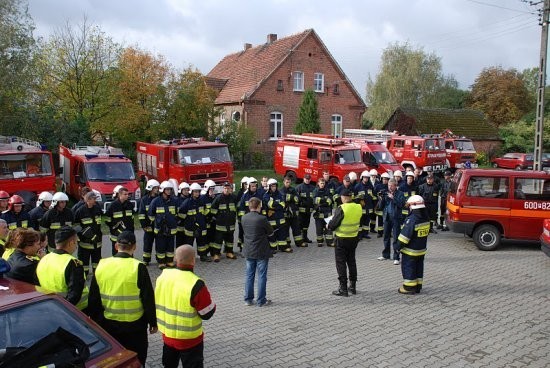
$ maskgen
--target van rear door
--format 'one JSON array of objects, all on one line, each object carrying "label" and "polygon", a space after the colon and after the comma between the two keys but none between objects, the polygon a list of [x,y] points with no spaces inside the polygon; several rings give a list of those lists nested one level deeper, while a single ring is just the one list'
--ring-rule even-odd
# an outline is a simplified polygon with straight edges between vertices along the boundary
[{"label": "van rear door", "polygon": [[538,240],[540,235],[543,224],[543,220],[550,217],[550,179],[529,177],[527,176],[515,177],[513,181],[512,206],[510,224],[510,233],[509,237],[520,239]]}]

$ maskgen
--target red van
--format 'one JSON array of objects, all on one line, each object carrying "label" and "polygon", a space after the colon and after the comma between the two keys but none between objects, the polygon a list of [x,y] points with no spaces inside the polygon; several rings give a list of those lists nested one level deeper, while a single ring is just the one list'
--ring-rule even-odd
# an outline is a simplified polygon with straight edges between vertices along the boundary
[{"label": "red van", "polygon": [[451,231],[465,234],[472,237],[477,247],[481,250],[495,250],[500,244],[502,238],[511,239],[532,240],[536,241],[540,239],[543,220],[550,217],[550,174],[543,171],[516,171],[501,169],[461,169],[455,172],[447,204],[447,223]]}]

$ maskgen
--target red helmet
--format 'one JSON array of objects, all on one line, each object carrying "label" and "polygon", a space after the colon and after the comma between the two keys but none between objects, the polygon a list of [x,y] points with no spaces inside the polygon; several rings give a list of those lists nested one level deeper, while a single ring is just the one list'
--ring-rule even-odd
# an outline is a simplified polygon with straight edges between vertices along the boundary
[{"label": "red helmet", "polygon": [[11,210],[13,206],[13,205],[18,204],[24,205],[24,200],[21,196],[17,195],[14,195],[10,197],[8,204],[8,209]]},{"label": "red helmet", "polygon": [[5,192],[7,191],[0,190],[0,200],[3,199],[8,199],[10,198],[9,193]]}]

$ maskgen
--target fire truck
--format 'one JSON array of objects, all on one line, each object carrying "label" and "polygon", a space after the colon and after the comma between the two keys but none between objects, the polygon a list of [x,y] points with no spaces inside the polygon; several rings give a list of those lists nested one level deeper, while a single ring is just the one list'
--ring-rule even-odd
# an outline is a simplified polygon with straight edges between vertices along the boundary
[{"label": "fire truck", "polygon": [[388,149],[404,169],[410,167],[414,169],[418,167],[425,171],[430,168],[435,172],[441,172],[447,169],[446,158],[447,157],[444,144],[444,139],[438,135],[404,136],[397,135],[392,135],[386,144]]},{"label": "fire truck", "polygon": [[161,182],[165,180],[176,179],[179,183],[183,182],[204,184],[206,180],[213,180],[216,184],[216,191],[221,191],[224,182],[233,183],[234,169],[227,145],[219,142],[206,141],[201,138],[181,138],[183,139],[164,140],[154,143],[136,142],[138,173],[144,180],[151,179],[156,179]]},{"label": "fire truck", "polygon": [[451,130],[447,129],[440,135],[445,139],[446,163],[449,169],[455,170],[469,165],[469,168],[477,168],[478,164],[476,163],[477,153],[474,147],[472,140],[464,137],[456,136]]},{"label": "fire truck", "polygon": [[103,211],[107,210],[113,200],[113,190],[117,185],[121,185],[125,187],[129,190],[129,199],[137,209],[138,202],[141,197],[141,190],[138,182],[136,178],[131,160],[125,156],[121,149],[108,146],[74,146],[70,148],[60,145],[59,149],[60,159],[60,168],[64,189],[69,195],[76,199],[80,199],[80,188],[84,186],[88,186],[97,194],[101,197],[101,204]]},{"label": "fire truck", "polygon": [[363,161],[369,170],[375,168],[381,175],[384,171],[391,175],[392,175],[394,171],[403,169],[386,147],[387,140],[397,133],[379,130],[353,129],[344,129],[344,137],[360,147]]},{"label": "fire truck", "polygon": [[344,176],[353,171],[360,175],[362,171],[367,169],[366,165],[362,162],[360,148],[344,139],[336,139],[328,135],[305,133],[301,135],[288,135],[276,142],[276,150],[274,160],[274,166],[275,172],[281,175],[291,177],[294,181],[298,180],[301,181],[306,174],[311,174],[311,181],[316,181],[323,176],[323,170],[328,170],[331,178],[334,178],[341,182]]},{"label": "fire truck", "polygon": [[0,189],[5,191],[12,195],[17,193],[23,197],[28,204],[36,200],[36,194],[45,191],[55,192],[55,174],[51,152],[45,150],[45,147],[38,142],[20,137],[10,136],[0,136]]}]

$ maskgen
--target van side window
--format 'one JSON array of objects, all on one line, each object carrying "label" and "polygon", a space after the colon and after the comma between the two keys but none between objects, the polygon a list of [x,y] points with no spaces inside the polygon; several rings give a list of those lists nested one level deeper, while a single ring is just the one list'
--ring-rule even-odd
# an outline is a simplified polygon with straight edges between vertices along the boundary
[{"label": "van side window", "polygon": [[394,142],[394,148],[402,148],[403,146],[403,140],[396,140],[392,141]]},{"label": "van side window", "polygon": [[508,198],[509,187],[509,183],[508,178],[502,177],[472,177],[470,179],[466,193],[467,196],[471,197],[494,198]]},{"label": "van side window", "polygon": [[308,148],[307,154],[307,158],[310,159],[317,159],[318,149],[314,148]]},{"label": "van side window", "polygon": [[452,141],[447,141],[445,144],[445,148],[448,149],[454,149],[454,146]]},{"label": "van side window", "polygon": [[326,163],[331,161],[331,152],[329,151],[321,151],[320,158],[320,162],[322,163]]},{"label": "van side window", "polygon": [[531,200],[550,201],[550,179],[536,178],[516,178],[514,184],[514,199],[525,200]]}]

